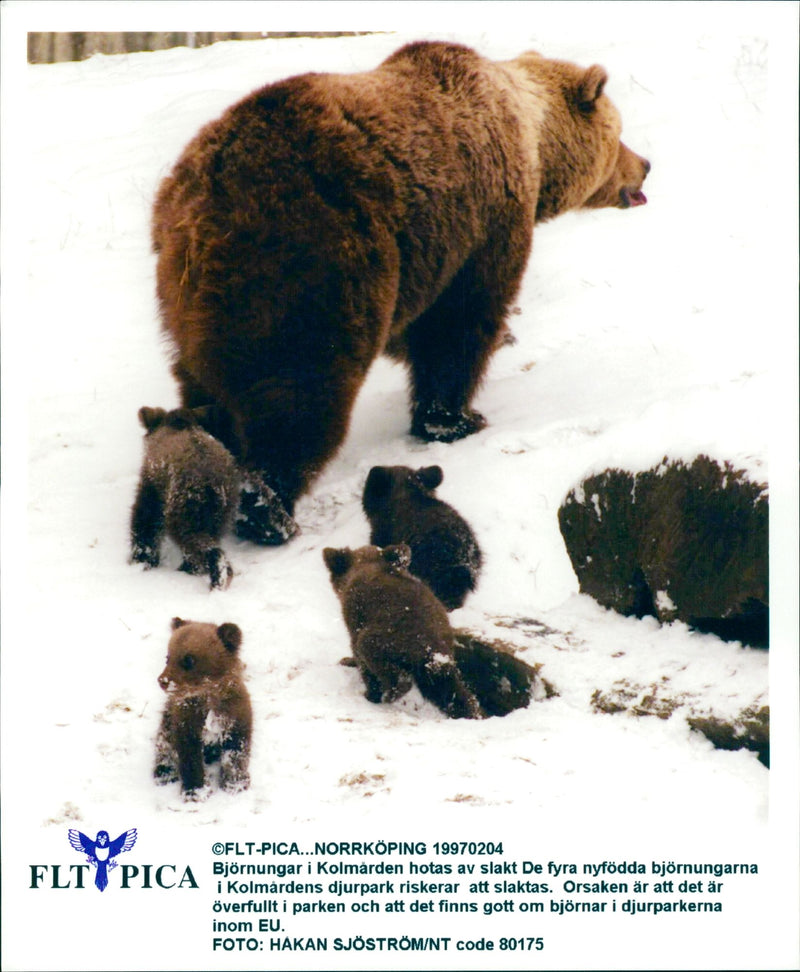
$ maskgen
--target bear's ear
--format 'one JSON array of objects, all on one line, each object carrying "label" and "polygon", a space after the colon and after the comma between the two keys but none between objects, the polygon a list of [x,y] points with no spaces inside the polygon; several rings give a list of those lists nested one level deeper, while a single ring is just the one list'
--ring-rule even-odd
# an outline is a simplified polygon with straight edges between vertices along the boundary
[{"label": "bear's ear", "polygon": [[352,552],[349,548],[336,549],[332,548],[324,548],[323,553],[323,559],[332,577],[339,577],[346,573],[350,567],[353,559]]},{"label": "bear's ear", "polygon": [[363,495],[363,502],[365,506],[369,506],[372,502],[383,499],[390,491],[392,479],[390,467],[374,466],[369,473],[365,485]]},{"label": "bear's ear", "polygon": [[166,410],[162,408],[144,407],[139,409],[138,416],[140,423],[146,430],[151,431],[159,426],[163,421],[166,415]]},{"label": "bear's ear", "polygon": [[178,617],[174,617],[171,622],[171,629],[174,630],[185,625],[190,623]]},{"label": "bear's ear", "polygon": [[169,428],[177,430],[183,430],[197,425],[195,417],[190,409],[182,408],[178,408],[166,413],[164,420],[164,424]]},{"label": "bear's ear", "polygon": [[410,547],[406,544],[402,543],[385,547],[382,551],[382,555],[385,562],[390,565],[404,568],[408,568],[411,562],[411,552]]},{"label": "bear's ear", "polygon": [[227,622],[218,627],[216,632],[219,639],[229,652],[234,653],[238,650],[242,642],[242,634],[240,629],[235,623]]},{"label": "bear's ear", "polygon": [[443,480],[443,471],[440,466],[435,465],[428,467],[424,467],[417,470],[416,476],[425,488],[432,490],[436,489],[440,485]]},{"label": "bear's ear", "polygon": [[594,110],[597,100],[601,95],[608,79],[608,74],[604,68],[595,64],[586,69],[576,89],[576,102],[581,111],[588,113]]}]

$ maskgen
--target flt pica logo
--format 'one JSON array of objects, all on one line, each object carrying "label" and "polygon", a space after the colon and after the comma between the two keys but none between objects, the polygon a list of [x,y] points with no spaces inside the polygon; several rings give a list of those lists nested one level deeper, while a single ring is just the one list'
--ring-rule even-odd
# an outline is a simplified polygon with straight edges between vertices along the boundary
[{"label": "flt pica logo", "polygon": [[87,863],[66,865],[58,864],[30,864],[31,889],[67,890],[83,890],[90,886],[89,881],[94,868],[94,887],[101,892],[117,883],[115,878],[109,885],[109,874],[119,867],[120,876],[118,886],[123,890],[135,888],[144,889],[178,889],[199,887],[190,867],[171,864],[121,864],[116,858],[120,855],[133,849],[138,837],[138,829],[132,828],[125,831],[112,841],[107,830],[99,830],[94,840],[77,829],[69,829],[67,836],[69,843],[74,850],[84,855]]},{"label": "flt pica logo", "polygon": [[130,851],[136,842],[138,831],[134,828],[124,832],[113,841],[109,841],[109,833],[104,830],[99,831],[94,842],[86,835],[75,829],[69,829],[68,834],[68,839],[74,850],[85,853],[87,861],[96,868],[95,885],[102,893],[108,885],[108,870],[118,867],[118,863],[114,858],[121,853]]}]

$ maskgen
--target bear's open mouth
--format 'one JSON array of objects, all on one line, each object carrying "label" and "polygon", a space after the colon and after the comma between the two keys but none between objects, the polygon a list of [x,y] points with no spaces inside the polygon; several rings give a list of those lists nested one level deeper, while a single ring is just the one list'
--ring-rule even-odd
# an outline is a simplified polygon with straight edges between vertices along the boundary
[{"label": "bear's open mouth", "polygon": [[621,201],[624,208],[639,206],[647,203],[647,198],[641,190],[630,190],[627,188],[622,188],[620,192]]}]

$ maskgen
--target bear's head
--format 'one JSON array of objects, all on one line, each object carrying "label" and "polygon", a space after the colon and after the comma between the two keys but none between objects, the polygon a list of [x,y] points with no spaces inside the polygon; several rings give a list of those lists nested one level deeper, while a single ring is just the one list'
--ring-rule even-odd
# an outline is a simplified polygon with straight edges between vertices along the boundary
[{"label": "bear's head", "polygon": [[406,466],[394,466],[390,467],[376,466],[370,470],[365,485],[362,500],[364,510],[368,517],[389,505],[410,495],[432,497],[434,490],[443,482],[443,472],[440,466],[436,465],[414,470]]},{"label": "bear's head", "polygon": [[178,431],[198,426],[198,419],[193,410],[185,408],[178,408],[169,411],[159,407],[143,407],[139,409],[138,416],[140,423],[149,434],[160,428],[166,428]]},{"label": "bear's head", "polygon": [[582,68],[569,62],[547,59],[534,52],[527,52],[511,63],[515,71],[520,71],[544,110],[543,122],[538,132],[541,178],[536,217],[538,223],[571,209],[609,207],[626,208],[643,205],[647,200],[641,188],[651,164],[619,141],[622,126],[619,112],[604,92],[608,77],[606,70],[598,65]]},{"label": "bear's head", "polygon": [[164,691],[169,693],[181,690],[202,689],[204,685],[218,681],[231,675],[237,676],[241,674],[242,667],[238,652],[242,641],[242,633],[237,625],[229,622],[218,626],[208,623],[189,621],[177,617],[172,620],[172,635],[169,641],[166,666],[157,681]]},{"label": "bear's head", "polygon": [[378,572],[395,573],[406,570],[411,562],[411,551],[407,544],[397,544],[382,548],[370,545],[353,550],[349,548],[324,548],[323,559],[329,571],[332,585],[337,592],[342,590],[349,578],[365,569],[373,570],[377,568]]}]

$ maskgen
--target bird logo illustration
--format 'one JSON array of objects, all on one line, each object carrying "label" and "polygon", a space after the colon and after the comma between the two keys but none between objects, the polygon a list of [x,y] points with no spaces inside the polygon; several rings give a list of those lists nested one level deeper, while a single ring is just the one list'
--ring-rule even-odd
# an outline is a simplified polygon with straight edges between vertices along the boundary
[{"label": "bird logo illustration", "polygon": [[101,892],[108,886],[108,870],[117,866],[118,862],[113,859],[121,853],[132,850],[137,838],[137,830],[133,828],[121,833],[113,842],[109,838],[109,833],[104,830],[98,832],[95,841],[76,829],[69,829],[68,834],[68,839],[74,850],[86,854],[88,862],[96,868],[95,885]]}]

